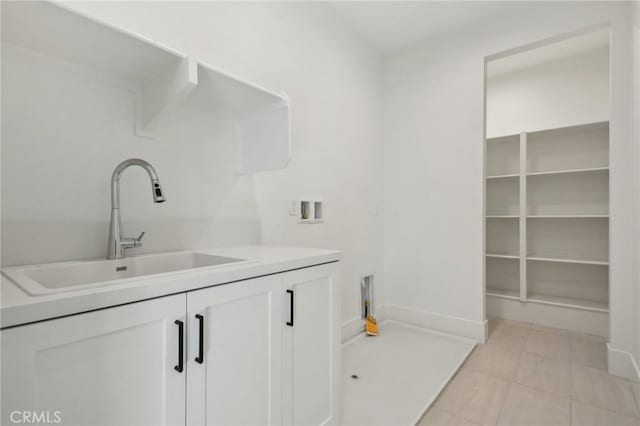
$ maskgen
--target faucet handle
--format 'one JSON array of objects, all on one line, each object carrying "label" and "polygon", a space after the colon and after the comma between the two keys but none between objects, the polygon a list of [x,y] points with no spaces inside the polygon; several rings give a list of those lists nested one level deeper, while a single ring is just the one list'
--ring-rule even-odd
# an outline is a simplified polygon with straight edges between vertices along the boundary
[{"label": "faucet handle", "polygon": [[141,247],[142,245],[142,240],[145,234],[144,230],[137,238],[134,238],[134,247]]}]

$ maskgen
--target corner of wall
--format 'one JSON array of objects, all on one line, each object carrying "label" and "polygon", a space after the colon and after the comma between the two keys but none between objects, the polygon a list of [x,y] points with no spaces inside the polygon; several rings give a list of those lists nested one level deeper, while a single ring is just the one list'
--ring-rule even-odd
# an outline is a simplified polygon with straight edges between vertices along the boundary
[{"label": "corner of wall", "polygon": [[607,343],[608,357],[608,372],[614,375],[632,380],[636,382],[640,382],[640,368],[632,354],[626,351],[618,349],[612,347],[610,343]]}]

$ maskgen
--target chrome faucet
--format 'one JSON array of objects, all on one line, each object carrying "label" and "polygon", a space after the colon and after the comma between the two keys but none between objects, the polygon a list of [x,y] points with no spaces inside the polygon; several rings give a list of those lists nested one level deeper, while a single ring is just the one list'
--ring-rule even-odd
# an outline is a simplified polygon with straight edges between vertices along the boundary
[{"label": "chrome faucet", "polygon": [[138,238],[126,238],[121,236],[122,228],[120,210],[120,204],[119,183],[121,174],[130,166],[136,165],[144,168],[147,172],[151,180],[153,200],[156,203],[161,203],[165,201],[164,193],[154,168],[147,162],[141,159],[129,159],[120,163],[115,169],[112,175],[111,182],[111,214],[108,249],[107,259],[120,259],[124,258],[124,249],[143,246],[141,241],[146,232],[142,232]]}]

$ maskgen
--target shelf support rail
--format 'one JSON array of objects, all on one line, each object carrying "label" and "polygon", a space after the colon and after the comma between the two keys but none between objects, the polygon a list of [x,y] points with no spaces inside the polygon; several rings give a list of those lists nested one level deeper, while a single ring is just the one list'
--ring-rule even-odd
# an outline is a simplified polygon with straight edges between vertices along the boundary
[{"label": "shelf support rail", "polygon": [[519,261],[520,302],[527,302],[527,275],[526,271],[527,265],[527,233],[526,229],[527,221],[527,207],[526,180],[527,170],[526,158],[527,148],[527,136],[526,132],[520,133],[519,158],[519,168],[520,172],[519,181]]}]

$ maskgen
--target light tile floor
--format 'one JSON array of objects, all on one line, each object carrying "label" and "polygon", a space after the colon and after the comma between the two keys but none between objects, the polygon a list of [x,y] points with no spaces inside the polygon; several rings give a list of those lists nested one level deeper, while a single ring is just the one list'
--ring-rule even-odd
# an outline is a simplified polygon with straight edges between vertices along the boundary
[{"label": "light tile floor", "polygon": [[562,330],[493,318],[489,322],[489,338],[486,344],[477,346],[461,368],[418,423],[419,426],[489,425],[510,426],[562,426],[566,425],[615,426],[640,425],[640,385],[606,373],[607,363],[606,340],[600,337],[585,335]]}]

